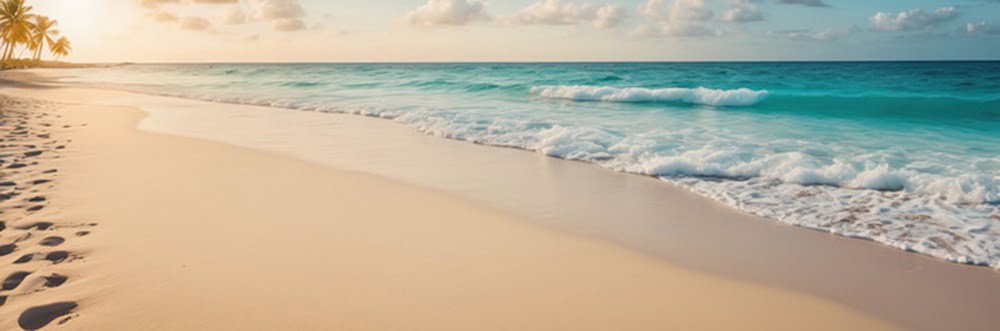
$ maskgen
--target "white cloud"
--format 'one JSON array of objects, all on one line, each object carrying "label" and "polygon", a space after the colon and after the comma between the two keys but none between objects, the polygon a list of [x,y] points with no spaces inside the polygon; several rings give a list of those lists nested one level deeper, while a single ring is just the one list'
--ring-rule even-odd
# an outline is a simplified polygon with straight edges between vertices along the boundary
[{"label": "white cloud", "polygon": [[[306,15],[306,11],[301,5],[298,0],[248,0],[245,6],[236,6],[228,8],[224,13],[222,17],[222,22],[226,24],[244,24],[256,22],[264,22],[269,23],[275,31],[285,32],[303,30],[307,24],[302,20]],[[201,1],[227,1],[225,0],[198,0]]]},{"label": "white cloud", "polygon": [[158,10],[152,10],[146,13],[146,17],[154,21],[159,22],[175,22],[179,21],[179,17],[173,13],[156,9]]},{"label": "white cloud", "polygon": [[240,7],[232,7],[227,9],[223,16],[223,23],[232,25],[235,24],[244,24],[250,22],[250,17],[244,9]]},{"label": "white cloud", "polygon": [[254,17],[258,19],[272,21],[272,20],[301,18],[305,16],[305,11],[298,0],[250,0],[249,3]]},{"label": "white cloud", "polygon": [[1000,27],[992,25],[986,21],[982,21],[977,23],[970,23],[966,24],[965,30],[967,34],[974,35],[1000,35]]},{"label": "white cloud", "polygon": [[170,3],[178,3],[181,1],[177,0],[137,0],[138,4],[146,8],[156,8],[160,5]]},{"label": "white cloud", "polygon": [[706,5],[706,0],[647,0],[638,7],[638,12],[650,22],[640,26],[633,31],[633,35],[648,37],[716,37],[731,33],[727,29],[719,25],[720,22],[735,23],[744,23],[764,20],[764,15],[758,4],[758,0],[730,0],[727,9],[719,15]]},{"label": "white cloud", "polygon": [[623,8],[615,6],[605,5],[598,9],[596,17],[593,22],[594,26],[599,28],[606,29],[614,28],[620,25],[625,20],[627,15]]},{"label": "white cloud", "polygon": [[157,8],[161,5],[166,4],[205,4],[210,5],[231,4],[235,4],[239,2],[239,0],[137,0],[138,4],[143,7],[152,9]]},{"label": "white cloud", "polygon": [[669,21],[707,21],[714,17],[714,12],[705,7],[705,0],[675,0],[671,3],[666,0],[648,0],[639,6],[639,13],[652,20],[660,21],[664,22]]},{"label": "white cloud", "polygon": [[273,30],[285,32],[296,31],[307,29],[305,22],[299,19],[291,18],[284,18],[280,19],[276,19],[272,21]]},{"label": "white cloud", "polygon": [[665,0],[647,0],[646,2],[639,5],[638,10],[639,14],[649,19],[654,20],[669,20],[669,10]]},{"label": "white cloud", "polygon": [[[243,24],[255,22],[269,22],[276,31],[293,31],[305,29],[306,23],[302,20],[306,15],[306,11],[297,0],[245,0],[242,5],[229,6],[223,14],[220,21],[225,24]],[[158,9],[160,5],[168,4],[181,5],[217,5],[240,4],[241,0],[135,0],[142,6],[148,8],[147,17],[155,21],[166,22],[180,20],[176,16]],[[190,17],[181,20],[181,28],[189,30],[204,30],[212,25],[208,20],[198,17]]]},{"label": "white cloud", "polygon": [[719,36],[723,35],[723,31],[710,28],[700,24],[680,23],[673,23],[669,24],[645,25],[638,27],[632,34],[640,37],[652,37],[656,38],[669,37],[698,37]]},{"label": "white cloud", "polygon": [[853,35],[861,30],[855,26],[851,26],[850,28],[842,29],[829,28],[820,30],[790,30],[774,31],[768,32],[768,35],[774,36],[778,36],[793,40],[816,41],[834,41],[843,39]]},{"label": "white cloud", "polygon": [[879,31],[899,31],[922,30],[941,23],[953,20],[959,16],[959,12],[953,7],[943,7],[931,12],[925,12],[920,8],[898,13],[889,13],[879,12],[870,18],[873,28]]},{"label": "white cloud", "polygon": [[428,26],[453,26],[464,25],[474,21],[488,18],[483,3],[470,0],[430,0],[423,5],[406,15],[406,21],[413,25]]},{"label": "white cloud", "polygon": [[756,4],[749,0],[732,0],[730,3],[730,8],[722,14],[722,21],[741,23],[759,21],[764,20],[764,15]]},{"label": "white cloud", "polygon": [[620,25],[625,18],[625,12],[622,8],[610,5],[577,4],[558,0],[541,0],[522,9],[514,15],[500,19],[503,23],[514,24],[532,24],[565,25],[588,23],[596,27],[604,29],[614,28]]},{"label": "white cloud", "polygon": [[788,4],[801,5],[815,7],[830,7],[822,0],[777,0],[776,2],[780,4]]},{"label": "white cloud", "polygon": [[209,29],[211,26],[211,22],[205,18],[197,17],[186,17],[181,20],[181,28],[185,30],[198,31],[203,31]]},{"label": "white cloud", "polygon": [[673,20],[688,21],[705,21],[714,17],[714,13],[712,10],[705,8],[704,0],[675,0],[671,10],[670,18]]}]

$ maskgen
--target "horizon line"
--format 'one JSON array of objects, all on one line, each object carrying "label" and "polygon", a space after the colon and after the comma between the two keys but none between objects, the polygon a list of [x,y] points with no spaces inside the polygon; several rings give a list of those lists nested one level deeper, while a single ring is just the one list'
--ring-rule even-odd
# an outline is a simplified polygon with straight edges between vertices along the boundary
[{"label": "horizon line", "polygon": [[105,62],[65,62],[73,64],[108,65],[133,64],[588,64],[611,63],[634,63],[638,64],[647,63],[653,64],[658,63],[881,63],[909,63],[932,62],[1000,62],[1000,58],[995,59],[915,59],[895,60],[873,59],[851,60],[585,60],[577,61],[573,60],[563,61],[519,61],[515,60],[511,61],[203,61],[127,61]]}]

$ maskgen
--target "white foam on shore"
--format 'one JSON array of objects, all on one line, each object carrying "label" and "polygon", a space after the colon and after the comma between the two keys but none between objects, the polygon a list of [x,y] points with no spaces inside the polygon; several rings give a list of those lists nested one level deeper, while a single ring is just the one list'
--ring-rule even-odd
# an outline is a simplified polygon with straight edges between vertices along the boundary
[{"label": "white foam on shore", "polygon": [[868,239],[901,249],[915,251],[954,262],[984,265],[1000,268],[1000,228],[993,226],[1000,218],[1000,206],[995,204],[1000,194],[1000,180],[987,177],[952,177],[922,173],[913,169],[893,170],[886,164],[864,159],[839,161],[828,165],[799,152],[758,155],[747,153],[748,147],[739,145],[727,147],[716,145],[671,156],[656,155],[649,140],[597,129],[535,126],[522,121],[497,120],[487,124],[455,114],[447,116],[435,111],[382,112],[369,109],[320,109],[321,111],[342,112],[393,119],[431,135],[489,145],[521,148],[560,158],[590,162],[612,170],[655,176],[749,213],[791,224],[847,236]]},{"label": "white foam on shore", "polygon": [[712,89],[702,87],[694,88],[661,88],[657,89],[641,88],[620,88],[604,86],[536,86],[531,88],[528,93],[542,97],[582,101],[625,102],[680,102],[701,105],[738,107],[755,105],[767,97],[769,91],[763,90],[758,91],[744,88],[730,90]]}]

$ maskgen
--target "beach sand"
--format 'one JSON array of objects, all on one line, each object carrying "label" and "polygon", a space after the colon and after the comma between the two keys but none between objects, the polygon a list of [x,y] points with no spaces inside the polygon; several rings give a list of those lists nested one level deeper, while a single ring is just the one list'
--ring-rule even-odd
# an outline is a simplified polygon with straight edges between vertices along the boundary
[{"label": "beach sand", "polygon": [[[870,330],[895,328],[878,316],[820,296],[734,275],[691,270],[605,240],[554,229],[479,201],[395,179],[318,164],[277,153],[196,139],[137,130],[146,114],[141,109],[105,105],[108,99],[93,90],[45,87],[23,77],[4,88],[4,112],[31,131],[6,141],[3,154],[19,160],[35,157],[38,163],[11,170],[5,162],[2,180],[16,181],[18,195],[2,203],[5,228],[0,234],[0,244],[17,243],[13,251],[0,257],[7,278],[15,277],[0,312],[0,329],[46,326],[70,329],[358,329],[499,329]],[[42,155],[24,156],[26,143],[44,151]],[[65,257],[57,262],[45,258],[52,251],[65,251]],[[49,236],[66,240],[54,247],[42,244]],[[885,249],[890,258],[912,255]],[[26,202],[37,194],[46,198],[45,202]],[[976,269],[974,283],[981,284],[984,276]],[[717,215],[719,207],[694,215]],[[14,263],[25,255],[33,257],[28,263]],[[54,223],[44,229],[35,224],[42,221]],[[63,280],[50,287],[50,277]],[[28,212],[36,204],[45,209]],[[58,102],[30,101],[24,97]]]}]

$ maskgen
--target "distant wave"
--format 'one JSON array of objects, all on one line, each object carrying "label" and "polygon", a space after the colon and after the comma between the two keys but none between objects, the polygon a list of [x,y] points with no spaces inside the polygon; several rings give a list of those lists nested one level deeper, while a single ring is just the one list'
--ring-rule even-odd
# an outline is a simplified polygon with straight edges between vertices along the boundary
[{"label": "distant wave", "polygon": [[580,101],[629,102],[680,102],[701,105],[738,107],[755,105],[765,99],[770,92],[764,90],[753,90],[745,88],[731,90],[711,89],[702,87],[694,88],[662,88],[658,89],[638,88],[620,88],[604,86],[593,86],[577,85],[575,86],[536,86],[531,88],[528,93],[546,98],[566,99]]},{"label": "distant wave", "polygon": [[299,81],[292,81],[290,82],[285,82],[279,83],[280,86],[291,87],[297,87],[304,88],[322,86],[328,83],[321,82]]}]

